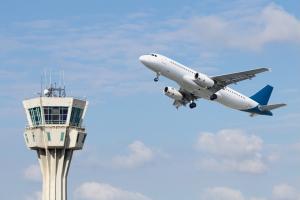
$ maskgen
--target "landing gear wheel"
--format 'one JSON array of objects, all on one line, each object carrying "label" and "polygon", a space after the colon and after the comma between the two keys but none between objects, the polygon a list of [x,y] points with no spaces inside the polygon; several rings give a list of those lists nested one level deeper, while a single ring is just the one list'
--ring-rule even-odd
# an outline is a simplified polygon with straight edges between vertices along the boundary
[{"label": "landing gear wheel", "polygon": [[155,79],[154,77],[154,82],[158,82],[159,80],[160,72],[157,72]]},{"label": "landing gear wheel", "polygon": [[193,102],[189,104],[189,107],[192,109],[196,107],[196,103],[194,102]]}]

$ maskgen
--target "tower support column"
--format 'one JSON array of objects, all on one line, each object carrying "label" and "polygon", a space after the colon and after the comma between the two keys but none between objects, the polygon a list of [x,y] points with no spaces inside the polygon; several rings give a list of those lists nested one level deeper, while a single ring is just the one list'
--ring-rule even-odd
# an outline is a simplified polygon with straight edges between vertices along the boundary
[{"label": "tower support column", "polygon": [[40,166],[42,172],[43,178],[43,200],[67,200],[67,178],[73,152],[73,150],[57,149],[50,149],[46,150],[40,149],[38,151],[38,155]]}]

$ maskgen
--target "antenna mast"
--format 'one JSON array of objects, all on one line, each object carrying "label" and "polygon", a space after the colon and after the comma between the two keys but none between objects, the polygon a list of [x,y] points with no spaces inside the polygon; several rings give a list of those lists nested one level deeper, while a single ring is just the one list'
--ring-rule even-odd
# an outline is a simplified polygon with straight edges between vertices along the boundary
[{"label": "antenna mast", "polygon": [[[49,86],[46,86],[46,87],[43,92],[43,93],[41,92],[41,96],[52,97],[65,97],[66,95],[65,87],[62,83],[62,78],[65,75],[60,72],[58,76],[59,78],[58,86],[55,81],[54,86],[52,83],[52,73],[50,69],[49,76]],[[41,84],[41,90],[43,89],[42,83]],[[47,73],[45,72],[45,77]],[[40,81],[42,82],[42,80]]]}]

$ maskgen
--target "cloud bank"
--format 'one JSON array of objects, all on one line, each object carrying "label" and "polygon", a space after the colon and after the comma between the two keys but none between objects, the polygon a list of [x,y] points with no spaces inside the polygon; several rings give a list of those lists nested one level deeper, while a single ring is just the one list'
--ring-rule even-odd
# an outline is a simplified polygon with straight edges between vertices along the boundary
[{"label": "cloud bank", "polygon": [[155,153],[154,152],[151,148],[147,147],[143,142],[139,141],[134,141],[133,143],[128,146],[129,150],[129,154],[127,155],[120,155],[113,158],[113,162],[114,166],[128,168],[134,168],[139,167],[143,165],[152,161],[153,161]]},{"label": "cloud bank", "polygon": [[278,185],[273,186],[272,193],[269,198],[261,197],[246,197],[241,191],[228,187],[215,187],[207,188],[203,193],[200,198],[200,200],[300,200],[300,192],[294,187],[288,184],[283,183]]},{"label": "cloud bank", "polygon": [[254,135],[247,135],[244,131],[240,130],[232,129],[227,129],[219,131],[215,134],[211,133],[201,133],[198,138],[196,145],[196,148],[202,153],[205,158],[201,159],[200,163],[200,167],[207,169],[221,171],[234,171],[246,173],[250,173],[254,174],[263,173],[267,169],[267,165],[263,159],[262,153],[263,143],[262,139]]},{"label": "cloud bank", "polygon": [[85,182],[78,187],[75,192],[76,199],[89,200],[152,200],[140,193],[127,191],[116,187],[114,187],[108,184],[95,182]]}]

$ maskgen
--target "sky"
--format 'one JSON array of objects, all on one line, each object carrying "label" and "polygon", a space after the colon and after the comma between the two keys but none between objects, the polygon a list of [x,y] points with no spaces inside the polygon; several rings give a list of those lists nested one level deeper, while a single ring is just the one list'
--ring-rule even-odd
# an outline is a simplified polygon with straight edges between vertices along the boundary
[{"label": "sky", "polygon": [[[1,152],[0,189],[1,199],[14,200],[41,200],[41,178],[36,153],[26,148],[23,136],[24,128],[27,123],[22,105],[22,100],[35,97],[40,90],[40,79],[44,71],[52,72],[54,78],[62,70],[65,74],[65,82],[68,96],[88,98],[89,106],[84,123],[88,134],[83,151],[75,151],[70,170],[68,188],[69,199],[80,200],[183,200],[300,200],[300,194],[300,122],[300,90],[298,82],[300,71],[300,2],[296,0],[285,1],[255,0],[251,1],[233,0],[224,1],[218,0],[188,1],[170,0],[86,1],[1,1],[0,14],[0,58]],[[167,86],[178,87],[175,83],[162,77],[158,83],[152,82],[155,75],[139,62],[138,56],[152,52],[160,53],[203,73],[217,75],[261,67],[271,67],[273,72],[264,73],[249,81],[244,81],[232,87],[246,95],[250,96],[268,84],[275,86],[270,103],[288,103],[287,107],[276,110],[273,117],[261,116],[251,118],[249,114],[229,109],[212,102],[198,100],[196,109],[182,108],[176,110],[172,105],[172,100],[163,94],[163,88]]]}]

